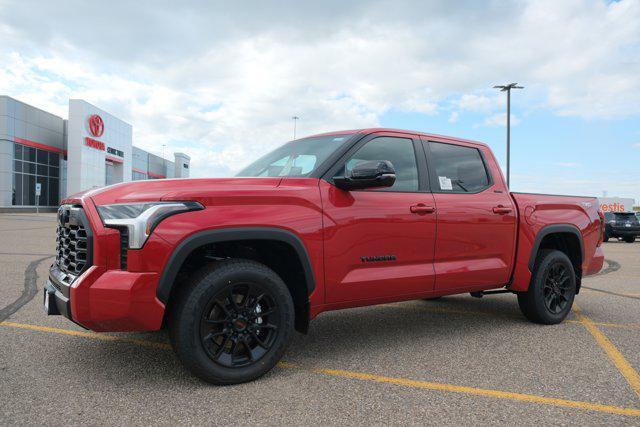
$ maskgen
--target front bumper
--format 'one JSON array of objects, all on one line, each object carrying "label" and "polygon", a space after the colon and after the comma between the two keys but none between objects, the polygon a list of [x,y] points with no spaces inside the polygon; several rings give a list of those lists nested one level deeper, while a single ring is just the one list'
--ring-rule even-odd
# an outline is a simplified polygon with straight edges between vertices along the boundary
[{"label": "front bumper", "polygon": [[49,277],[44,287],[44,298],[45,312],[50,315],[62,315],[85,328],[100,332],[115,331],[144,331],[161,329],[165,306],[157,299],[155,294],[158,278],[156,273],[132,272],[120,270],[110,270],[106,271],[94,266],[89,269],[70,284],[60,279],[61,272],[54,263],[50,269]]},{"label": "front bumper", "polygon": [[50,277],[44,285],[44,310],[47,315],[62,315],[72,321],[69,296],[70,294],[70,287],[54,278],[54,275],[50,273]]}]

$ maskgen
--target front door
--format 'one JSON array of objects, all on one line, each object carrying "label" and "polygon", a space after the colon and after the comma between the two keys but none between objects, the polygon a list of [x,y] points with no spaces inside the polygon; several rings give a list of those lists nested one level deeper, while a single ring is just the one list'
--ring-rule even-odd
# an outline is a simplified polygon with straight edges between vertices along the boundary
[{"label": "front door", "polygon": [[428,179],[423,151],[419,140],[410,135],[398,133],[377,133],[367,137],[355,145],[329,173],[330,177],[342,175],[359,162],[370,160],[389,160],[396,170],[396,182],[391,188],[351,191],[340,190],[329,182],[321,180],[320,185],[324,214],[324,238],[326,301],[330,303],[389,298],[404,295],[428,294],[434,287],[434,271],[433,264],[436,224],[433,195],[428,190]]},{"label": "front door", "polygon": [[[429,160],[432,185],[437,211],[437,240],[435,253],[436,291],[464,291],[504,286],[509,280],[515,256],[516,224],[516,208],[501,177],[493,177],[490,171],[499,168],[490,152],[482,152],[483,147],[462,143],[448,143],[431,141],[423,143]],[[487,161],[491,161],[493,168],[488,167]]]}]

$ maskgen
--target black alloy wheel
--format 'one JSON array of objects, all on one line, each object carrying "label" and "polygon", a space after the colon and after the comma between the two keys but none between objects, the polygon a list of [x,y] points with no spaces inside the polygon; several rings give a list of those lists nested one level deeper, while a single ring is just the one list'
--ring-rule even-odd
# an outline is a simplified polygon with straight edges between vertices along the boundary
[{"label": "black alloy wheel", "polygon": [[544,301],[545,305],[550,312],[554,314],[560,314],[566,307],[573,295],[571,288],[570,276],[566,265],[560,262],[557,262],[550,266],[546,273],[544,284]]},{"label": "black alloy wheel", "polygon": [[543,324],[556,324],[562,322],[570,312],[576,293],[577,288],[576,271],[569,257],[562,251],[551,249],[545,249],[540,251],[535,262],[529,287],[527,291],[518,293],[518,304],[525,317],[533,322]]},{"label": "black alloy wheel", "polygon": [[168,322],[172,347],[183,364],[196,376],[210,383],[221,385],[236,384],[254,380],[265,374],[275,366],[284,353],[294,331],[295,309],[291,294],[286,284],[273,270],[258,262],[246,259],[226,259],[205,265],[182,284],[170,304]]},{"label": "black alloy wheel", "polygon": [[280,326],[280,322],[277,312],[278,308],[269,292],[257,283],[235,283],[213,297],[204,311],[200,325],[200,337],[203,347],[210,358],[216,363],[226,367],[242,367],[258,361],[274,345]]}]

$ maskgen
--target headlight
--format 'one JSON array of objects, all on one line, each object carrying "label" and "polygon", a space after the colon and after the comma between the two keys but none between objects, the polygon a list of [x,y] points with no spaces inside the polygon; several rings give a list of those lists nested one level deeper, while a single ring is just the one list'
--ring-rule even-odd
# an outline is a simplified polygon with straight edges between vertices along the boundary
[{"label": "headlight", "polygon": [[196,202],[145,202],[143,203],[129,203],[98,206],[97,208],[104,225],[111,228],[126,228],[128,232],[128,247],[131,249],[140,249],[144,244],[156,226],[163,220],[172,215],[185,212],[204,209],[200,203]]}]

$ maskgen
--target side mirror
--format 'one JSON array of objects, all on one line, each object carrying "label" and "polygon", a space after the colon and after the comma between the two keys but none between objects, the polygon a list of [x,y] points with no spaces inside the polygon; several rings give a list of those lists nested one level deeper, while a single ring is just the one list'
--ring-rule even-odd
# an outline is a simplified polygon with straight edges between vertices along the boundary
[{"label": "side mirror", "polygon": [[338,188],[347,191],[361,189],[380,187],[390,187],[395,183],[396,177],[395,170],[391,162],[386,160],[374,160],[372,161],[366,161],[356,164],[350,173],[345,176],[333,177],[334,183]]}]

